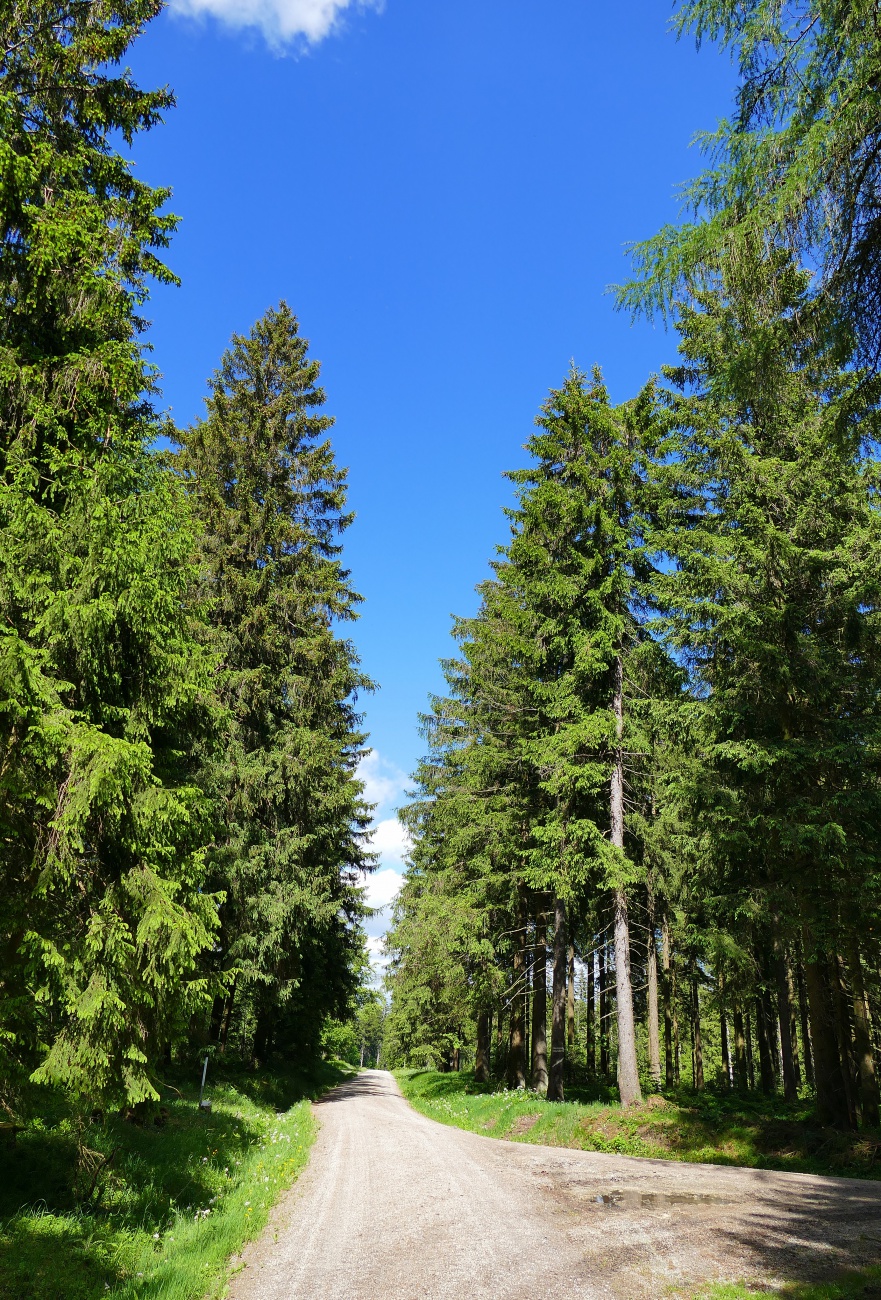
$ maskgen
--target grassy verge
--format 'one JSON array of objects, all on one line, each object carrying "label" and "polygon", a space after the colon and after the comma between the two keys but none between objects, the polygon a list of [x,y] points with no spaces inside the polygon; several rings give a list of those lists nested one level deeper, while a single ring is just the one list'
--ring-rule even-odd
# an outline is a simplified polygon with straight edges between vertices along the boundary
[{"label": "grassy verge", "polygon": [[198,1087],[169,1088],[163,1098],[162,1126],[139,1127],[118,1117],[92,1122],[61,1108],[52,1115],[28,1124],[13,1148],[0,1150],[0,1299],[5,1300],[196,1300],[222,1292],[229,1258],[261,1230],[279,1193],[292,1183],[305,1163],[316,1131],[308,1101],[348,1074],[349,1067],[324,1063],[308,1076],[236,1073],[210,1087],[211,1113],[197,1111]]},{"label": "grassy verge", "polygon": [[421,1070],[396,1073],[401,1090],[415,1108],[430,1118],[488,1136],[523,1142],[645,1157],[881,1179],[881,1130],[844,1133],[818,1126],[807,1103],[787,1104],[777,1098],[684,1092],[665,1097],[651,1096],[642,1107],[626,1110],[607,1100],[589,1100],[589,1093],[572,1089],[566,1103],[549,1103],[537,1094],[476,1085],[472,1073],[444,1074]]},{"label": "grassy verge", "polygon": [[[865,1271],[849,1274],[836,1282],[807,1284],[787,1283],[778,1289],[770,1290],[770,1294],[780,1297],[784,1300],[857,1300],[881,1296],[881,1268],[871,1268]],[[751,1300],[759,1294],[769,1294],[769,1286],[756,1287],[734,1284],[718,1284],[699,1292],[688,1292],[689,1300]],[[686,1293],[678,1292],[682,1297]]]}]

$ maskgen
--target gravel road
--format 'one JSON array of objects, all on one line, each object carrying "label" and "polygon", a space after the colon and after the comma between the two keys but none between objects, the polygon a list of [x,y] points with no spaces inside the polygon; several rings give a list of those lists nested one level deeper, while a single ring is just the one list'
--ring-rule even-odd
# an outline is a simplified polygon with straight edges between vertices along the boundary
[{"label": "gravel road", "polygon": [[881,1183],[631,1158],[500,1141],[441,1125],[416,1113],[402,1098],[391,1073],[366,1070],[324,1097],[314,1108],[321,1127],[307,1170],[278,1206],[263,1237],[246,1249],[230,1287],[231,1300],[516,1300],[552,1293],[555,1300],[660,1297],[709,1279],[763,1282],[822,1280],[847,1267],[881,1260]]}]

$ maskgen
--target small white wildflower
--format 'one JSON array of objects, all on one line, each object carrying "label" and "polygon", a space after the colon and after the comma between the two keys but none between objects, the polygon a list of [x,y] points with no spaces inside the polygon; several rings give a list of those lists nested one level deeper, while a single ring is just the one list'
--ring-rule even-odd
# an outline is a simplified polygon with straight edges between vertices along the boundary
[{"label": "small white wildflower", "polygon": [[160,1239],[160,1234],[157,1232],[153,1234],[153,1240],[156,1241]]}]

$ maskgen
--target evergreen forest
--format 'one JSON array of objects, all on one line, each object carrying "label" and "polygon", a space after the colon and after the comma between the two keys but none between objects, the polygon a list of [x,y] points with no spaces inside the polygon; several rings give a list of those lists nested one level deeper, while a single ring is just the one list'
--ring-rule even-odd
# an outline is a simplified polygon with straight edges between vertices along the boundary
[{"label": "evergreen forest", "polygon": [[879,190],[877,80],[881,49],[876,12],[862,3],[791,5],[687,0],[676,13],[679,31],[731,48],[741,73],[734,115],[701,143],[710,164],[685,195],[692,218],[633,249],[635,278],[617,291],[624,309],[664,317],[678,335],[678,359],[622,404],[611,402],[601,371],[570,368],[539,408],[526,467],[510,474],[515,498],[475,615],[453,624],[458,653],[443,664],[448,692],[433,699],[422,723],[426,749],[404,817],[413,853],[389,936],[387,1058],[412,1067],[473,1068],[476,1081],[536,1090],[560,1102],[569,1084],[615,1090],[624,1108],[676,1086],[812,1100],[820,1123],[839,1128],[877,1127],[881,1000],[879,712],[881,701],[881,540],[879,506]]},{"label": "evergreen forest", "polygon": [[[620,310],[667,323],[678,357],[622,403],[609,396],[599,356],[549,378],[499,532],[475,615],[453,620],[454,651],[420,724],[424,753],[400,816],[411,849],[386,940],[382,991],[368,960],[364,879],[377,863],[360,764],[369,751],[362,702],[373,689],[352,639],[361,599],[342,552],[351,513],[320,372],[294,310],[282,300],[232,337],[209,380],[202,418],[178,428],[166,410],[147,338],[150,287],[174,284],[170,191],[140,181],[130,150],[175,107],[171,90],[141,88],[125,61],[163,0],[3,0],[0,20],[0,1145],[57,1228],[34,1227],[0,1189],[0,1296],[136,1296],[187,1196],[157,1155],[165,1128],[204,1170],[204,1216],[226,1188],[235,1232],[178,1255],[165,1297],[197,1297],[269,1212],[270,1200],[234,1200],[267,1180],[254,1143],[292,1143],[278,1188],[304,1163],[315,1124],[291,1105],[339,1080],[344,1064],[467,1076],[469,1089],[640,1107],[652,1094],[729,1096],[797,1104],[824,1130],[879,1133],[881,965],[881,18],[869,0],[682,0],[674,17],[680,36],[730,49],[739,76],[733,114],[701,141],[706,167],[686,193],[686,218],[632,249],[633,278],[616,289]],[[211,1142],[201,1132],[203,1065],[217,1086]],[[81,1241],[87,1275],[60,1241]]]},{"label": "evergreen forest", "polygon": [[327,1024],[349,1018],[365,979],[361,871],[372,865],[365,834],[370,815],[356,771],[365,746],[357,699],[371,689],[346,631],[360,603],[340,554],[348,523],[346,472],[335,463],[319,370],[292,311],[282,302],[229,345],[209,383],[204,418],[179,430],[159,411],[156,374],[143,340],[148,286],[174,279],[163,259],[177,220],[165,211],[168,192],[141,183],[119,147],[157,124],[173,103],[171,92],[142,90],[122,65],[131,43],[160,8],[156,0],[49,0],[3,7],[0,85],[3,324],[0,348],[0,830],[3,842],[0,944],[0,1105],[15,1118],[29,1084],[46,1085],[94,1107],[150,1113],[168,1067],[212,1053],[265,1063],[274,1053],[303,1061],[316,1055]]}]

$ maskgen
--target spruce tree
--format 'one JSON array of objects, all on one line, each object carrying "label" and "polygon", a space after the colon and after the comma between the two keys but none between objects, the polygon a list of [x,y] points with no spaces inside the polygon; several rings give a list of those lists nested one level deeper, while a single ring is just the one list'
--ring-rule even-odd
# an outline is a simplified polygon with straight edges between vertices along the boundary
[{"label": "spruce tree", "polygon": [[862,355],[876,368],[881,357],[881,316],[878,309],[881,266],[881,169],[878,162],[881,127],[876,103],[879,72],[879,17],[871,0],[814,0],[807,4],[784,0],[683,0],[675,21],[680,33],[693,32],[699,44],[708,41],[731,50],[739,76],[733,113],[699,139],[712,165],[685,190],[692,219],[677,227],[669,226],[635,248],[635,264],[640,277],[624,287],[619,299],[632,310],[676,310],[676,300],[688,289],[711,288],[723,266],[729,276],[748,270],[758,247],[786,247],[794,257],[819,268],[814,290],[802,304],[803,314],[818,297],[826,314],[829,306],[846,332],[855,326]]},{"label": "spruce tree", "polygon": [[352,645],[336,629],[355,618],[359,599],[340,560],[340,537],[352,519],[346,511],[346,473],[335,464],[318,370],[290,309],[283,303],[258,321],[248,336],[235,336],[212,381],[205,419],[180,434],[177,463],[201,529],[199,598],[206,601],[210,648],[217,659],[216,691],[225,712],[218,747],[206,764],[204,778],[219,817],[209,863],[212,886],[224,892],[217,958],[227,993],[215,1006],[213,1033],[225,1046],[232,1021],[259,1058],[275,1047],[315,1045],[325,1015],[344,1015],[361,949],[358,871],[370,864],[363,837],[369,819],[355,771],[365,743],[354,701],[370,684],[360,671]]},{"label": "spruce tree", "polygon": [[866,451],[877,437],[873,387],[828,344],[804,339],[800,326],[808,279],[781,253],[753,266],[754,292],[727,294],[708,294],[682,314],[682,367],[669,373],[680,389],[669,397],[670,418],[679,436],[678,453],[657,469],[669,485],[670,514],[654,542],[674,563],[655,588],[665,634],[689,671],[695,696],[693,736],[701,761],[683,774],[682,796],[702,824],[692,889],[699,896],[725,899],[729,917],[749,916],[754,985],[769,991],[778,983],[787,1001],[786,952],[804,948],[819,1106],[826,1119],[843,1125],[853,1119],[848,1051],[835,1041],[843,1013],[835,1008],[839,958],[846,960],[850,939],[876,923],[878,880],[874,847],[881,814],[875,770],[878,750],[879,623],[875,572],[881,539],[877,509],[878,466]]},{"label": "spruce tree", "polygon": [[552,392],[537,420],[540,430],[527,444],[536,464],[510,476],[518,486],[518,505],[511,513],[513,536],[497,574],[522,612],[522,633],[532,669],[534,724],[527,751],[536,772],[545,807],[533,832],[539,844],[532,858],[532,884],[555,894],[554,983],[549,1097],[562,1097],[567,908],[592,877],[612,890],[615,941],[620,1093],[625,1106],[641,1100],[633,1010],[627,888],[635,867],[625,851],[624,785],[625,657],[634,638],[631,611],[639,562],[638,512],[634,498],[640,482],[639,449],[624,414],[613,410],[598,372],[591,381],[574,367],[560,390]]},{"label": "spruce tree", "polygon": [[192,541],[179,491],[149,449],[158,427],[149,402],[153,381],[139,345],[140,311],[150,278],[171,279],[157,257],[175,223],[160,211],[168,193],[137,182],[114,144],[154,125],[172,101],[167,91],[145,92],[115,67],[159,6],[151,0],[41,0],[5,6],[0,21],[0,228],[2,232],[0,365],[0,826],[4,846],[0,933],[1,1041],[17,1068],[91,1098],[139,1104],[156,1095],[153,1065],[205,996],[205,984],[194,978],[199,956],[211,943],[216,909],[201,872],[205,801],[192,780],[192,736],[203,729],[206,670],[183,613]]}]

